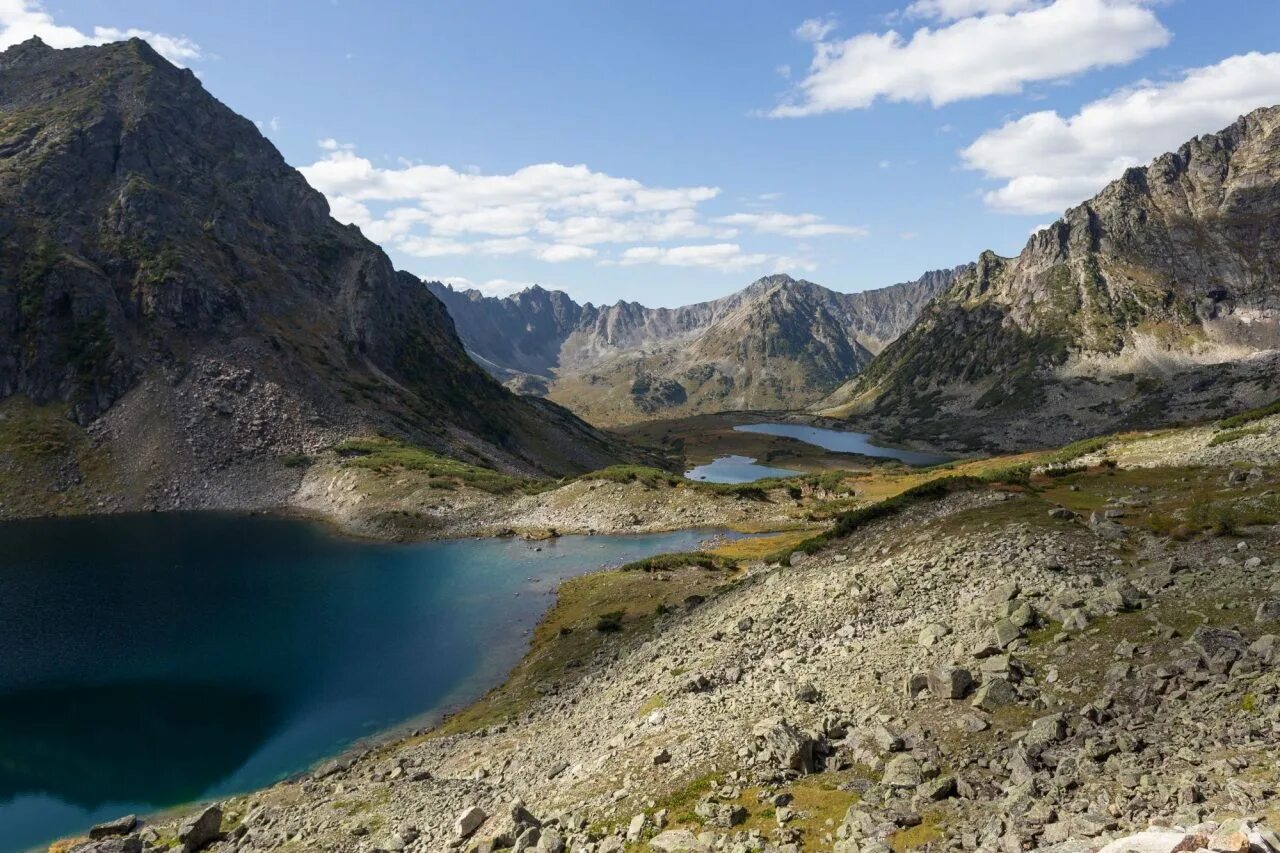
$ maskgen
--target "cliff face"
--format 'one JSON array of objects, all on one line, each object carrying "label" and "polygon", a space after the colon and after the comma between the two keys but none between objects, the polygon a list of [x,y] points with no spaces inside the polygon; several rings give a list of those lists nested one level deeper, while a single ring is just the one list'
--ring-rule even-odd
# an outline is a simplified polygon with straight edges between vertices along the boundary
[{"label": "cliff face", "polygon": [[1199,137],[1143,168],[1135,168],[1030,240],[1016,259],[986,253],[859,377],[831,398],[830,404],[909,430],[913,424],[938,437],[1007,445],[1040,443],[1123,426],[1143,426],[1208,415],[1275,397],[1275,355],[1280,339],[1280,107],[1257,110],[1220,133]]},{"label": "cliff face", "polygon": [[0,53],[0,265],[7,273],[0,281],[0,395],[63,408],[75,423],[94,432],[100,445],[139,444],[156,477],[135,471],[143,481],[170,478],[175,482],[238,466],[248,458],[300,453],[348,434],[378,431],[396,434],[449,454],[528,472],[568,472],[613,459],[618,448],[561,410],[511,396],[465,356],[445,307],[415,278],[394,270],[385,254],[357,231],[331,220],[326,203],[254,127],[208,94],[191,72],[173,67],[142,41],[56,51],[34,39]]},{"label": "cliff face", "polygon": [[646,418],[746,408],[802,408],[822,398],[861,370],[884,345],[909,327],[925,304],[948,285],[957,271],[937,271],[911,282],[856,294],[844,294],[782,275],[769,276],[726,298],[672,309],[651,309],[630,301],[609,306],[577,305],[563,293],[535,287],[504,299],[485,297],[475,291],[459,292],[440,284],[428,285],[448,306],[466,346],[479,363],[520,390],[549,396],[597,423],[619,423]]}]

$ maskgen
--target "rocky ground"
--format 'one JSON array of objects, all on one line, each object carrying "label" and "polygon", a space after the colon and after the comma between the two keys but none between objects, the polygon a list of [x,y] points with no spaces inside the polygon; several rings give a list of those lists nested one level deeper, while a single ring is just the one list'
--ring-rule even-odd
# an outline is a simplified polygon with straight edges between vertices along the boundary
[{"label": "rocky ground", "polygon": [[[482,726],[454,725],[329,763],[304,778],[227,801],[188,819],[218,825],[216,839],[166,820],[83,850],[103,851],[178,843],[217,850],[794,850],[1217,851],[1280,850],[1277,838],[1280,728],[1280,470],[1253,464],[1251,445],[1239,445],[1242,466],[1134,468],[1109,463],[1020,485],[974,485],[910,506],[783,564],[751,563],[710,590],[627,631],[594,635],[589,652],[544,675],[533,700]],[[680,583],[687,568],[645,576],[647,584]]]},{"label": "rocky ground", "polygon": [[470,487],[441,488],[430,479],[407,471],[384,473],[324,463],[312,466],[289,502],[292,508],[324,518],[350,533],[381,538],[457,537],[514,534],[538,537],[556,534],[642,533],[705,527],[732,527],[749,530],[781,529],[806,524],[805,501],[792,498],[784,488],[771,489],[764,496],[710,490],[693,484],[647,484],[641,481],[618,482],[600,479],[578,479],[532,494],[492,492]]}]

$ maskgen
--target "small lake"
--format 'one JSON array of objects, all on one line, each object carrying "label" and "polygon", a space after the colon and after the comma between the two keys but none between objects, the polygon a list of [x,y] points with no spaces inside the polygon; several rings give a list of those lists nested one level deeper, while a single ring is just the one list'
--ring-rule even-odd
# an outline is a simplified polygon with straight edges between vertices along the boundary
[{"label": "small lake", "polygon": [[495,539],[406,544],[367,543],[339,538],[318,525],[295,519],[214,514],[156,514],[0,523],[0,851],[22,850],[108,818],[268,785],[366,737],[472,699],[499,681],[524,653],[528,634],[548,607],[559,580],[661,552],[691,550],[715,530],[636,536],[565,537],[543,542]]},{"label": "small lake", "polygon": [[737,455],[730,455],[717,458],[710,463],[694,467],[685,473],[685,478],[707,482],[726,484],[740,484],[773,477],[788,477],[798,475],[799,471],[771,467],[757,464],[754,458]]},{"label": "small lake", "polygon": [[892,458],[913,466],[929,466],[951,461],[951,457],[896,448],[884,447],[873,443],[870,434],[835,430],[797,424],[774,423],[734,426],[735,431],[757,433],[791,438],[835,452],[851,453],[880,458]]}]

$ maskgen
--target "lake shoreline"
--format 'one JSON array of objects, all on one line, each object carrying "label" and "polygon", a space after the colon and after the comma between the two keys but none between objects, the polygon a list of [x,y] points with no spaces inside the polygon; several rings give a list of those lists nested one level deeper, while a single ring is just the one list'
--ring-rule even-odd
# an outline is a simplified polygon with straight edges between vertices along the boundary
[{"label": "lake shoreline", "polygon": [[[476,543],[486,549],[509,553],[514,546],[519,553],[539,553],[536,561],[556,584],[549,589],[527,585],[535,579],[523,577],[532,569],[514,569],[505,562],[492,563],[519,588],[527,588],[520,610],[532,614],[532,620],[510,623],[507,638],[498,645],[506,651],[484,652],[485,659],[497,654],[455,683],[445,682],[443,694],[397,720],[374,731],[356,736],[350,743],[297,766],[274,781],[265,780],[245,786],[213,791],[210,802],[245,796],[277,785],[294,783],[313,774],[323,774],[323,767],[347,767],[352,761],[434,731],[506,685],[515,669],[529,652],[531,640],[560,600],[562,584],[597,574],[617,574],[619,566],[641,556],[720,546],[734,538],[733,530],[697,528],[666,535],[642,534],[621,534],[607,537],[608,541],[590,545],[587,537],[568,537],[563,541],[545,546],[530,542],[525,549],[513,543],[503,546],[496,541]],[[150,815],[149,823],[169,821],[198,807],[203,799],[152,810],[132,809]],[[313,535],[336,544],[350,540],[335,536],[332,527],[316,525],[310,519],[288,519],[313,529]],[[235,513],[192,513],[196,516],[223,516],[215,521],[222,527],[242,516]],[[163,529],[166,525],[156,526],[150,514],[140,514],[131,519],[149,530]],[[481,592],[478,601],[506,605],[499,592]],[[442,547],[470,549],[468,542],[438,543]],[[398,645],[417,646],[390,628]],[[258,526],[267,522],[262,513],[242,517],[258,519]],[[96,519],[73,519],[73,523],[112,520],[101,516]],[[419,543],[428,548],[437,548],[436,543]],[[412,559],[412,552],[394,551]],[[95,823],[107,818],[101,815],[93,817]],[[663,536],[676,536],[668,544]],[[599,558],[590,556],[601,549]],[[47,520],[30,523],[47,524]]]}]

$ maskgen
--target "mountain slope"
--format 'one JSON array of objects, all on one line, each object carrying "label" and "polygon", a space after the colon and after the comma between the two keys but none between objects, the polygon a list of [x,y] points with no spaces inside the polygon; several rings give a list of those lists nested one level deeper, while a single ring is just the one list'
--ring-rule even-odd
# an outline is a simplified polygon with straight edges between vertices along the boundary
[{"label": "mountain slope", "polygon": [[1040,445],[1127,426],[1146,426],[1215,415],[1276,397],[1280,335],[1280,107],[1257,110],[1221,132],[1197,138],[1143,168],[1132,168],[1091,200],[1068,211],[1060,221],[1033,235],[1018,258],[1001,258],[989,252],[924,312],[912,329],[886,349],[866,372],[827,401],[839,411],[862,414],[866,423],[887,432],[930,434],[936,441],[1001,446]]},{"label": "mountain slope", "polygon": [[911,282],[856,294],[844,294],[782,275],[769,276],[726,298],[672,309],[654,309],[623,301],[611,306],[578,305],[563,293],[534,287],[504,299],[485,297],[475,291],[460,292],[440,283],[429,285],[449,308],[468,351],[487,369],[520,390],[547,395],[596,423],[623,423],[646,418],[735,409],[801,408],[822,398],[869,363],[873,354],[908,328],[925,303],[949,284],[956,271],[937,271]]},{"label": "mountain slope", "polygon": [[[304,453],[351,434],[387,432],[466,459],[530,473],[574,471],[615,460],[619,448],[553,404],[511,396],[466,357],[445,308],[413,276],[395,271],[384,253],[357,231],[331,220],[326,203],[255,128],[209,95],[190,71],[176,69],[141,41],[57,51],[34,39],[0,53],[0,267],[15,273],[0,279],[0,401],[10,426],[34,406],[65,409],[102,468],[124,504],[224,504],[275,500],[296,476],[270,467],[282,455]],[[9,467],[25,462],[14,443],[0,458]],[[70,483],[85,474],[49,462]]]}]

